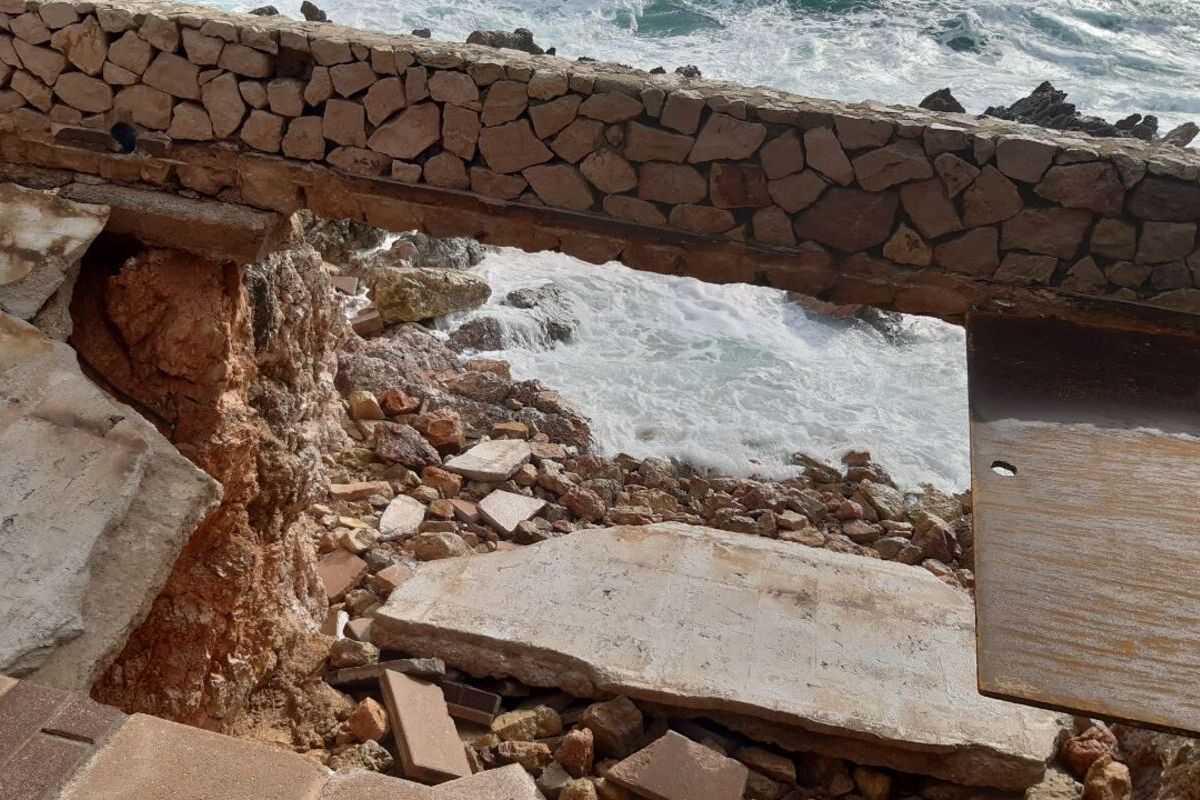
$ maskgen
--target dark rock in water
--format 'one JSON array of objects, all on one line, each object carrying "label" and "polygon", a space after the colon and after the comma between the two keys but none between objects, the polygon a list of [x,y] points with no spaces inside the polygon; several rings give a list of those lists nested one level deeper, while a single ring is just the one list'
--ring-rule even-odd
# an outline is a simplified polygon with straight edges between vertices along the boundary
[{"label": "dark rock in water", "polygon": [[507,294],[504,301],[506,305],[535,312],[533,315],[551,342],[567,342],[580,323],[580,314],[583,304],[578,296],[556,285],[549,284],[544,286],[514,290]]},{"label": "dark rock in water", "polygon": [[546,52],[534,42],[533,35],[530,30],[523,28],[518,28],[510,33],[503,31],[474,31],[467,37],[467,43],[523,51],[531,54],[540,55]]},{"label": "dark rock in water", "polygon": [[1179,147],[1187,147],[1200,132],[1200,126],[1193,122],[1185,122],[1168,132],[1161,140],[1165,143],[1175,145]]},{"label": "dark rock in water", "polygon": [[415,37],[429,39],[432,35],[431,29],[427,28],[421,28],[417,29],[413,29],[410,34]]},{"label": "dark rock in water", "polygon": [[1114,123],[1114,127],[1121,131],[1128,131],[1141,121],[1142,117],[1140,114],[1135,113],[1121,119]]},{"label": "dark rock in water", "polygon": [[903,315],[898,312],[883,310],[867,306],[860,309],[854,314],[856,318],[877,331],[888,341],[894,344],[916,341],[919,337],[914,334],[906,324]]},{"label": "dark rock in water", "polygon": [[485,246],[470,238],[435,238],[416,231],[400,235],[391,248],[391,252],[411,266],[423,268],[465,269],[478,265],[487,253]]},{"label": "dark rock in water", "polygon": [[580,56],[575,60],[579,63],[597,63],[598,59],[592,57],[586,56]]},{"label": "dark rock in water", "polygon": [[1152,115],[1146,115],[1142,120],[1131,128],[1129,132],[1132,137],[1145,141],[1154,141],[1158,128],[1158,120],[1156,116]]},{"label": "dark rock in water", "polygon": [[268,5],[250,10],[248,13],[252,15],[267,17],[274,16],[279,16],[280,14],[279,10],[275,7],[271,5]]},{"label": "dark rock in water", "polygon": [[341,266],[349,264],[357,251],[380,246],[386,241],[387,233],[380,229],[360,222],[345,220],[325,220],[314,218],[310,212],[304,211],[300,213],[305,240],[320,252],[325,261]]},{"label": "dark rock in water", "polygon": [[961,104],[953,95],[950,88],[947,87],[936,91],[927,96],[918,106],[922,108],[938,112],[965,113],[965,109]]},{"label": "dark rock in water", "polygon": [[[1136,115],[1114,125],[1098,117],[1082,115],[1072,103],[1066,102],[1067,94],[1054,88],[1050,82],[1043,82],[1029,95],[1007,106],[990,107],[984,113],[990,116],[1060,130],[1084,132],[1098,137],[1115,137],[1127,135],[1123,130],[1131,130],[1141,117]],[[1128,123],[1128,129],[1122,129],[1122,123]]]},{"label": "dark rock in water", "polygon": [[675,68],[675,73],[687,78],[699,78],[702,76],[701,71],[698,66],[692,65],[686,65]]},{"label": "dark rock in water", "polygon": [[329,22],[327,13],[313,3],[308,0],[304,0],[300,10],[306,21],[315,22]]},{"label": "dark rock in water", "polygon": [[665,68],[661,67],[660,65],[649,70],[649,74],[665,74],[666,72]]},{"label": "dark rock in water", "polygon": [[452,333],[447,340],[447,347],[456,352],[476,351],[475,352],[500,350],[503,346],[503,328],[499,320],[493,317],[481,316],[469,320]]}]

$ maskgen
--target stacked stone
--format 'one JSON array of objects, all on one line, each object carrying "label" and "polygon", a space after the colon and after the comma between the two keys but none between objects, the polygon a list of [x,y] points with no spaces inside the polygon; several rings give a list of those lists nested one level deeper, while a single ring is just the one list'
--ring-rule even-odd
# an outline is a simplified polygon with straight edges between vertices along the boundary
[{"label": "stacked stone", "polygon": [[[556,224],[579,215],[669,233],[668,241],[736,246],[687,271],[716,279],[749,279],[731,266],[751,250],[769,259],[756,275],[770,283],[830,297],[950,316],[966,311],[963,282],[992,281],[1020,287],[1042,287],[1200,311],[1200,257],[1195,246],[1200,207],[1200,157],[1137,143],[1072,138],[1016,124],[869,105],[853,106],[552,58],[358,32],[327,26],[150,3],[103,5],[0,0],[0,124],[26,133],[78,126],[105,129],[122,120],[180,142],[222,142],[242,151],[330,167],[337,171],[557,211]],[[547,236],[544,243],[599,260],[622,258],[636,266],[678,271],[680,252],[604,235],[579,243]],[[289,173],[240,170],[241,200],[275,208],[298,200],[274,196],[260,184],[289,183]],[[186,188],[216,195],[236,182],[192,167],[172,177]],[[897,286],[896,265],[912,279]]]}]

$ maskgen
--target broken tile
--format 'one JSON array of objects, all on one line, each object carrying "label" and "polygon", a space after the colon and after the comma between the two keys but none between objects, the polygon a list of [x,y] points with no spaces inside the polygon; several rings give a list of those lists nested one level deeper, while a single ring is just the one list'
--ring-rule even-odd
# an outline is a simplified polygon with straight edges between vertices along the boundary
[{"label": "broken tile", "polygon": [[512,534],[519,523],[535,516],[547,504],[544,500],[501,490],[492,492],[478,503],[479,514],[487,521],[503,533]]},{"label": "broken tile", "polygon": [[519,467],[530,459],[532,453],[527,442],[520,440],[489,440],[478,444],[466,452],[448,460],[444,465],[446,469],[474,480],[494,483],[504,481],[513,475]]},{"label": "broken tile", "polygon": [[332,602],[339,600],[368,572],[368,563],[343,548],[338,548],[321,559],[318,566],[318,573],[325,588],[328,600]]},{"label": "broken tile", "polygon": [[637,794],[650,800],[741,800],[748,776],[748,769],[740,763],[672,731],[649,746],[622,761],[608,771],[607,778]]},{"label": "broken tile", "polygon": [[442,689],[435,684],[413,678],[399,672],[385,670],[379,680],[391,720],[402,770],[407,777],[429,783],[439,783],[471,774],[471,769],[447,708]]},{"label": "broken tile", "polygon": [[450,681],[440,681],[451,717],[489,726],[493,719],[500,711],[502,698],[498,695],[468,685]]}]

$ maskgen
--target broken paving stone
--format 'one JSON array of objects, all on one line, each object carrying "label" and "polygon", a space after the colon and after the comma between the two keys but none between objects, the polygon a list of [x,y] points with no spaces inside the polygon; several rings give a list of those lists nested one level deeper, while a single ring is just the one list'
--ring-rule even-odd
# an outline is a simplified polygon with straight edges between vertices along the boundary
[{"label": "broken paving stone", "polygon": [[519,467],[530,459],[531,451],[528,444],[521,440],[512,440],[506,439],[481,442],[462,454],[450,459],[443,465],[446,469],[476,481],[497,483],[506,480],[514,474]]},{"label": "broken paving stone", "polygon": [[463,746],[447,709],[442,690],[435,684],[413,678],[398,672],[386,670],[380,678],[380,684],[389,713],[403,773],[407,777],[429,783],[438,783],[472,774]]},{"label": "broken paving stone", "polygon": [[339,548],[322,558],[318,565],[318,573],[330,602],[335,602],[340,599],[361,580],[368,570],[368,566],[366,562],[347,550]]},{"label": "broken paving stone", "polygon": [[744,765],[670,730],[666,735],[644,749],[622,761],[608,771],[607,778],[649,800],[741,800],[747,782],[748,770]]},{"label": "broken paving stone", "polygon": [[[1060,720],[1052,713],[979,696],[976,690],[973,607],[970,597],[924,572],[897,564],[683,524],[594,530],[476,559],[460,559],[427,565],[395,591],[375,616],[372,635],[377,643],[447,660],[449,664],[475,673],[506,673],[531,685],[554,685],[576,696],[624,695],[688,709],[759,739],[795,749],[843,755],[860,763],[931,775],[960,783],[1016,789],[1038,782],[1054,749]],[[848,695],[858,698],[851,706],[827,700]],[[616,642],[603,632],[622,630]]]},{"label": "broken paving stone", "polygon": [[530,497],[501,490],[492,492],[477,504],[478,512],[488,522],[505,534],[512,535],[516,530],[519,524],[533,517],[546,505],[546,501],[534,497]]}]

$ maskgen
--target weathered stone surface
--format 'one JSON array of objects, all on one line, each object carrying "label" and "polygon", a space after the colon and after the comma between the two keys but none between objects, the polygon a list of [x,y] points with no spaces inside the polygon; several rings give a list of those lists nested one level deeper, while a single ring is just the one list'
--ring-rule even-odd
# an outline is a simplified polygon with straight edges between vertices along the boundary
[{"label": "weathered stone surface", "polygon": [[[363,102],[368,118],[373,125],[379,125],[384,122],[394,113],[407,105],[407,98],[403,83],[398,77],[389,77],[378,81],[372,85],[363,98]],[[445,115],[448,119],[450,109],[446,109]]]},{"label": "weathered stone surface", "polygon": [[963,223],[969,228],[992,224],[1006,220],[1017,214],[1023,208],[1023,201],[1015,184],[994,167],[987,165],[971,185],[963,193]]},{"label": "weathered stone surface", "polygon": [[940,179],[930,179],[907,183],[900,188],[900,196],[903,207],[921,234],[928,238],[934,238],[953,231],[960,230],[963,226],[953,202]]},{"label": "weathered stone surface", "polygon": [[[614,195],[605,198],[603,205],[605,212],[617,219],[647,225],[663,225],[667,223],[666,217],[653,203],[633,197]],[[787,221],[790,229],[790,220]]]},{"label": "weathered stone surface", "polygon": [[560,132],[550,143],[554,153],[570,163],[575,163],[593,151],[599,144],[604,128],[604,123],[593,119],[576,119]]},{"label": "weathered stone surface", "polygon": [[673,731],[668,731],[665,735],[644,749],[625,759],[610,769],[605,776],[640,796],[658,800],[741,800],[748,776],[748,768],[740,763]]},{"label": "weathered stone surface", "polygon": [[406,538],[416,534],[419,527],[425,516],[426,506],[419,501],[406,495],[397,495],[389,504],[380,518],[379,528],[383,540]]},{"label": "weathered stone surface", "polygon": [[423,169],[423,174],[426,182],[434,186],[453,189],[469,189],[470,182],[464,161],[451,153],[443,152],[435,155],[426,162]]},{"label": "weathered stone surface", "polygon": [[899,202],[895,192],[871,192],[835,187],[826,191],[820,199],[800,216],[796,223],[796,234],[803,239],[810,239],[846,252],[854,252],[882,244],[891,236]]},{"label": "weathered stone surface", "polygon": [[766,127],[762,124],[743,121],[725,114],[714,113],[704,125],[688,158],[690,164],[726,159],[733,160],[749,158],[756,152],[766,137]]},{"label": "weathered stone surface", "polygon": [[388,324],[419,321],[478,306],[490,297],[490,288],[483,278],[465,271],[427,268],[403,268],[390,270],[378,278],[372,294],[376,307]]},{"label": "weathered stone surface", "polygon": [[201,90],[202,102],[210,118],[215,138],[224,139],[236,132],[245,116],[247,108],[238,89],[236,78],[230,74],[224,74],[205,84]]},{"label": "weathered stone surface", "polygon": [[548,206],[579,211],[586,210],[593,205],[594,197],[591,188],[578,169],[571,165],[560,164],[533,166],[524,170],[522,174],[540,199]]},{"label": "weathered stone surface", "polygon": [[761,208],[771,204],[773,198],[769,195],[765,171],[759,166],[751,164],[728,164],[716,163],[710,169],[710,182],[709,197],[714,206],[721,208]]},{"label": "weathered stone surface", "polygon": [[947,153],[939,156],[934,160],[934,168],[945,185],[950,197],[955,197],[974,181],[980,172],[979,168],[952,154]]},{"label": "weathered stone surface", "polygon": [[1165,177],[1149,176],[1136,185],[1130,195],[1127,210],[1135,216],[1144,220],[1185,222],[1200,219],[1200,187],[1194,184],[1188,185]]},{"label": "weathered stone surface", "polygon": [[1148,221],[1143,224],[1135,261],[1140,264],[1164,262],[1183,259],[1190,255],[1194,249],[1197,229],[1197,223],[1167,222],[1158,222]]},{"label": "weathered stone surface", "polygon": [[472,167],[470,171],[471,190],[476,193],[501,199],[516,199],[524,192],[528,185],[527,181],[519,175],[502,175],[482,167]]},{"label": "weathered stone surface", "polygon": [[36,76],[44,83],[48,85],[53,85],[67,65],[66,57],[49,48],[33,46],[18,38],[14,43],[15,50],[26,70]]},{"label": "weathered stone surface", "polygon": [[505,174],[521,171],[529,167],[549,161],[553,156],[549,149],[535,136],[527,120],[522,119],[502,125],[486,128],[480,132],[478,146],[489,168],[498,173]]},{"label": "weathered stone surface", "polygon": [[699,203],[707,197],[707,183],[703,176],[693,167],[681,164],[651,162],[640,165],[639,172],[638,197],[644,200],[668,203]]},{"label": "weathered stone surface", "polygon": [[637,174],[632,165],[614,150],[605,148],[590,154],[580,164],[579,171],[598,189],[605,193],[615,194],[634,189],[637,184]]},{"label": "weathered stone surface", "polygon": [[75,67],[87,74],[93,76],[99,75],[102,71],[108,51],[107,40],[95,16],[88,16],[81,22],[64,27],[53,35],[51,43],[54,48],[60,50]]},{"label": "weathered stone surface", "polygon": [[358,61],[348,64],[339,64],[330,68],[330,77],[335,91],[344,98],[349,98],[370,86],[376,81],[377,77],[373,70],[367,62]]},{"label": "weathered stone surface", "polygon": [[777,206],[772,206],[756,211],[752,219],[752,229],[754,238],[764,243],[782,246],[793,246],[795,242],[795,237],[791,219],[785,211]]},{"label": "weathered stone surface", "polygon": [[583,116],[611,124],[635,118],[641,114],[643,109],[641,102],[629,96],[619,92],[606,92],[591,95],[580,105],[578,113]]},{"label": "weathered stone surface", "polygon": [[170,95],[144,84],[140,84],[121,89],[114,102],[115,109],[127,112],[135,124],[155,130],[166,130],[170,125],[172,113],[172,99]]},{"label": "weathered stone surface", "polygon": [[1055,256],[1066,259],[1073,259],[1080,249],[1085,234],[1093,218],[1092,212],[1081,209],[1048,208],[1044,209],[1026,209],[1003,223],[1002,246],[1006,250],[1015,249]]},{"label": "weathered stone surface", "polygon": [[301,117],[292,120],[288,125],[287,131],[281,143],[282,152],[286,157],[304,160],[319,160],[325,156],[326,148],[326,143],[323,131],[323,119],[318,117]]},{"label": "weathered stone surface", "polygon": [[462,475],[473,480],[488,482],[498,482],[506,480],[514,474],[521,465],[529,461],[532,453],[528,444],[522,440],[490,440],[478,444],[465,453],[450,459],[444,465],[445,469]]},{"label": "weathered stone surface", "polygon": [[501,490],[497,490],[490,493],[478,503],[478,513],[501,532],[510,535],[514,533],[519,523],[532,518],[546,505],[546,501],[539,499]]},{"label": "weathered stone surface", "polygon": [[663,161],[681,163],[686,159],[694,144],[692,137],[674,133],[631,121],[626,128],[624,156],[632,161]]},{"label": "weathered stone surface", "polygon": [[994,278],[1000,281],[1025,284],[1048,284],[1058,264],[1058,259],[1052,256],[1038,255],[1015,252],[1006,253],[998,270],[994,273]]},{"label": "weathered stone surface", "polygon": [[789,747],[820,752],[976,785],[1020,788],[1037,782],[1055,746],[1058,720],[1049,713],[980,697],[975,688],[973,608],[970,597],[904,565],[803,548],[786,543],[676,524],[592,531],[478,559],[461,559],[427,565],[397,589],[375,617],[372,636],[385,647],[401,643],[411,653],[439,656],[458,668],[512,675],[532,686],[559,686],[577,695],[622,694],[677,706],[789,740]]},{"label": "weathered stone surface", "polygon": [[759,154],[759,159],[769,179],[780,178],[803,169],[805,164],[802,145],[799,134],[793,130],[789,130],[766,143],[762,148]]},{"label": "weathered stone surface", "polygon": [[54,93],[61,100],[76,109],[85,113],[101,113],[113,108],[113,90],[103,81],[78,72],[63,74],[54,85]]},{"label": "weathered stone surface", "polygon": [[913,140],[900,140],[893,144],[869,152],[854,159],[853,167],[858,183],[861,187],[870,191],[879,191],[901,183],[933,177],[933,169],[920,145]]},{"label": "weathered stone surface", "polygon": [[936,246],[934,258],[936,264],[949,270],[970,275],[991,276],[999,266],[999,233],[994,226],[974,229]]},{"label": "weathered stone surface", "polygon": [[143,74],[143,80],[146,85],[178,98],[185,99],[199,100],[201,96],[198,79],[199,68],[185,59],[170,53],[160,52]]},{"label": "weathered stone surface", "polygon": [[883,254],[887,258],[898,263],[919,266],[927,266],[932,262],[933,250],[927,242],[915,231],[907,225],[902,223],[884,246]]},{"label": "weathered stone surface", "polygon": [[464,73],[449,71],[436,71],[428,81],[428,87],[430,95],[435,101],[462,106],[477,111],[481,110],[482,105],[479,99],[479,89],[472,79]]},{"label": "weathered stone surface", "polygon": [[491,126],[515,120],[523,114],[528,104],[528,95],[526,84],[511,80],[500,80],[490,85],[483,106],[481,118],[484,125]]},{"label": "weathered stone surface", "polygon": [[1091,210],[1108,217],[1114,217],[1121,213],[1124,202],[1125,190],[1115,166],[1104,161],[1051,167],[1034,191],[1039,195],[1069,208],[1082,208]]},{"label": "weathered stone surface", "polygon": [[140,76],[144,73],[150,63],[153,56],[153,47],[134,32],[130,31],[125,33],[109,47],[108,58],[111,62]]},{"label": "weathered stone surface", "polygon": [[575,119],[578,108],[583,99],[577,95],[570,95],[547,102],[535,105],[530,108],[529,113],[536,135],[542,139],[546,139],[558,133]]},{"label": "weathered stone surface", "polygon": [[819,198],[829,184],[813,170],[806,170],[773,180],[768,183],[768,192],[770,197],[780,208],[789,213],[795,213],[808,207]]},{"label": "weathered stone surface", "polygon": [[674,207],[671,211],[668,220],[671,227],[678,228],[693,233],[709,235],[714,235],[726,232],[733,228],[736,223],[734,216],[727,210],[715,207],[687,204],[682,204]]},{"label": "weathered stone surface", "polygon": [[81,374],[75,352],[15,318],[0,313],[0,398],[0,451],[0,500],[7,522],[0,531],[0,569],[6,601],[0,607],[0,671],[65,688],[87,691],[120,651],[132,630],[143,620],[186,540],[220,498],[220,486],[186,459],[133,409],[118,403]]},{"label": "weathered stone surface", "polygon": [[996,146],[996,156],[998,169],[1009,177],[1034,184],[1040,180],[1052,163],[1056,151],[1055,145],[1038,140],[1015,137],[1002,137]]},{"label": "weathered stone surface", "polygon": [[183,102],[175,106],[171,124],[166,134],[173,139],[183,141],[211,141],[213,137],[213,130],[211,122],[207,113],[201,106],[194,103]]},{"label": "weathered stone surface", "polygon": [[269,54],[240,44],[229,43],[224,46],[217,64],[223,69],[248,78],[266,78],[273,74],[273,61]]},{"label": "weathered stone surface", "polygon": [[241,140],[254,149],[269,153],[279,152],[283,135],[285,122],[284,118],[258,109],[252,111],[242,127],[240,136]]},{"label": "weathered stone surface", "polygon": [[815,128],[804,132],[804,147],[807,164],[831,180],[844,186],[848,185],[854,181],[854,170],[833,130],[829,128]]},{"label": "weathered stone surface", "polygon": [[399,159],[409,160],[415,158],[438,141],[441,127],[441,114],[438,106],[432,103],[421,103],[405,109],[396,119],[381,126],[370,136],[367,146],[371,149]]},{"label": "weathered stone surface", "polygon": [[0,184],[0,310],[30,321],[66,280],[87,248],[104,227],[110,211],[106,206],[75,203],[50,194],[26,189],[10,184]]},{"label": "weathered stone surface", "polygon": [[1090,240],[1090,252],[1094,255],[1117,259],[1131,259],[1135,256],[1137,241],[1137,229],[1132,223],[1123,220],[1109,219],[1103,219],[1098,221],[1093,229]]}]

